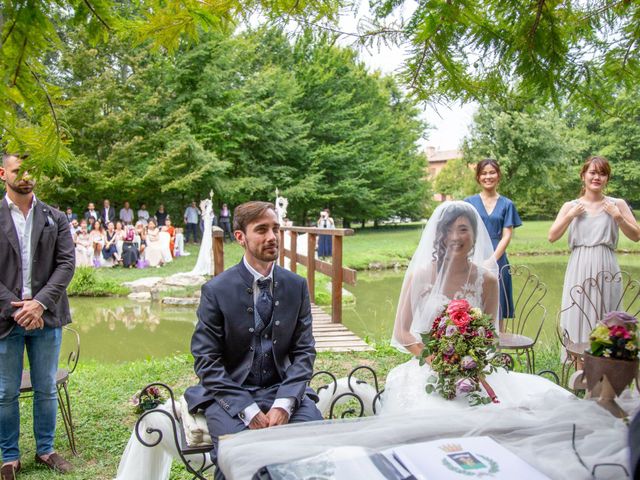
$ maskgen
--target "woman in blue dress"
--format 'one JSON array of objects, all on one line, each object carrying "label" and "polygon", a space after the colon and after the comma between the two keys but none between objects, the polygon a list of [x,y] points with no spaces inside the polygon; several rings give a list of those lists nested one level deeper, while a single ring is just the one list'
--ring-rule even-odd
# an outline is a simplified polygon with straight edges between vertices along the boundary
[{"label": "woman in blue dress", "polygon": [[501,277],[500,282],[500,318],[512,318],[514,311],[512,285],[512,281],[509,269],[503,267],[508,264],[506,250],[510,242],[514,228],[521,226],[522,222],[512,201],[504,196],[498,194],[497,188],[500,181],[501,174],[500,167],[495,159],[483,159],[476,166],[476,179],[483,192],[464,199],[476,208],[488,231],[492,242]]}]

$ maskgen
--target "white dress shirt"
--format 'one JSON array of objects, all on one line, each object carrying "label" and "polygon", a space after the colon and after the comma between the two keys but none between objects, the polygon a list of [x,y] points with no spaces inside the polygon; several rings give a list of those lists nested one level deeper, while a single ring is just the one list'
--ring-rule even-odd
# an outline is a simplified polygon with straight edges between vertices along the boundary
[{"label": "white dress shirt", "polygon": [[20,209],[16,204],[12,202],[8,195],[4,195],[11,213],[12,218],[19,242],[21,259],[22,281],[22,300],[28,299],[32,299],[31,276],[31,268],[33,258],[31,248],[31,239],[33,224],[33,212],[37,201],[34,194],[31,205],[27,214],[25,217]]},{"label": "white dress shirt", "polygon": [[[270,279],[271,281],[270,288],[273,293],[273,270],[275,265],[274,261],[272,265],[271,270],[266,277],[258,272],[249,264],[243,255],[243,262],[248,271],[253,275],[254,279],[252,287],[254,296],[254,309],[259,293],[259,289],[257,285],[258,280]],[[250,424],[252,420],[261,410],[259,406],[254,401],[254,403],[245,408],[240,416],[247,427]],[[287,412],[290,418],[296,399],[289,397],[275,399],[272,408],[280,408]]]}]

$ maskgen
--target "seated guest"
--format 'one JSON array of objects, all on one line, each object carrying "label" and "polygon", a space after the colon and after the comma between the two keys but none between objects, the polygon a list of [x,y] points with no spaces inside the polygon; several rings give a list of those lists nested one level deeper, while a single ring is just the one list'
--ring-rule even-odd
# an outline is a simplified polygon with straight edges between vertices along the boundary
[{"label": "seated guest", "polygon": [[[77,219],[73,219],[69,224],[70,232],[73,238],[74,235],[80,231],[80,227]],[[85,223],[86,225],[86,220]]]},{"label": "seated guest", "polygon": [[174,257],[184,256],[188,256],[190,252],[186,252],[184,247],[185,243],[184,233],[182,228],[175,228],[175,238]]},{"label": "seated guest", "polygon": [[142,221],[138,221],[135,226],[134,243],[136,243],[140,256],[142,256],[146,246],[146,231],[145,226]]},{"label": "seated guest", "polygon": [[101,259],[101,255],[102,249],[105,243],[104,232],[100,221],[96,220],[93,224],[93,227],[90,233],[90,237],[92,241],[94,256],[94,266],[99,267],[102,265]]},{"label": "seated guest", "polygon": [[162,251],[162,245],[160,239],[160,231],[157,227],[156,223],[154,219],[150,219],[147,226],[146,237],[145,259],[149,266],[154,267],[158,267],[164,263]]},{"label": "seated guest", "polygon": [[174,255],[175,244],[176,230],[172,224],[172,222],[169,216],[166,217],[165,223],[161,230],[168,233],[170,237],[169,248],[172,258]]},{"label": "seated guest", "polygon": [[90,232],[94,229],[94,225],[96,221],[96,220],[94,217],[90,216],[87,220],[87,228],[88,232]]},{"label": "seated guest", "polygon": [[115,223],[115,230],[117,239],[116,242],[116,248],[119,256],[122,258],[123,244],[126,234],[123,223],[120,220]]},{"label": "seated guest", "polygon": [[[191,413],[203,408],[212,441],[211,461],[216,462],[219,436],[239,432],[248,428],[258,429],[292,423],[323,419],[313,400],[318,397],[308,386],[313,370],[315,352],[309,296],[305,279],[277,265],[279,236],[279,225],[273,204],[265,202],[249,202],[236,207],[234,214],[234,236],[244,249],[244,256],[240,263],[219,275],[204,285],[197,313],[198,321],[192,338],[191,349],[200,383],[187,389],[184,395]],[[248,312],[252,321],[246,322]]]},{"label": "seated guest", "polygon": [[122,251],[122,260],[124,268],[132,268],[136,266],[139,258],[139,252],[137,244],[134,242],[135,236],[135,230],[133,226],[129,225],[126,228],[123,242]]},{"label": "seated guest", "polygon": [[116,243],[117,239],[117,235],[115,230],[114,223],[110,221],[108,224],[107,230],[105,234],[105,241],[102,250],[102,255],[104,260],[107,261],[119,262],[120,258],[117,251]]},{"label": "seated guest", "polygon": [[80,222],[80,228],[78,232],[74,233],[74,238],[76,261],[76,266],[93,266],[93,247],[92,240],[88,231],[87,230],[87,223],[85,219]]}]

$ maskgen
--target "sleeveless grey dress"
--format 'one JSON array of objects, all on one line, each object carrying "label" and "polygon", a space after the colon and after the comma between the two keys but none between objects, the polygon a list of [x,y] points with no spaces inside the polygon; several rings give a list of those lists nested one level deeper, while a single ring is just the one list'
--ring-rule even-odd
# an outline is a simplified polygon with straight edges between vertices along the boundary
[{"label": "sleeveless grey dress", "polygon": [[[574,219],[569,226],[569,245],[571,252],[565,276],[562,301],[561,326],[568,334],[571,341],[576,343],[588,341],[590,331],[606,312],[620,308],[621,286],[619,282],[600,282],[601,288],[592,287],[586,289],[586,294],[575,295],[573,300],[570,295],[571,287],[581,284],[588,278],[595,278],[601,272],[605,271],[614,274],[620,271],[615,252],[618,240],[618,226],[610,215],[603,211],[597,214],[590,215],[586,213]],[[575,299],[577,305],[565,311]]]}]

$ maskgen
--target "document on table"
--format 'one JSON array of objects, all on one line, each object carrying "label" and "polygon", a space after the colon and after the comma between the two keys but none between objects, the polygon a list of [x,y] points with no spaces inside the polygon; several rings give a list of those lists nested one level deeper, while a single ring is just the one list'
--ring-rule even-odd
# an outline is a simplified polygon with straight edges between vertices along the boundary
[{"label": "document on table", "polygon": [[519,478],[530,480],[549,480],[549,478],[489,437],[467,437],[447,439],[405,445],[378,452],[355,446],[334,448],[315,456],[283,464],[275,464],[264,467],[255,475],[254,479],[288,480],[293,479],[299,480],[323,478],[335,480],[352,480],[356,478],[365,478],[369,480],[446,480],[482,478],[489,478],[493,480],[511,480]]},{"label": "document on table", "polygon": [[509,480],[520,478],[531,480],[549,480],[549,478],[531,466],[522,459],[499,444],[489,437],[468,437],[445,439],[414,444],[404,445],[382,452],[393,463],[397,463],[412,474],[416,480],[439,480],[485,478],[490,478],[496,480]]}]

